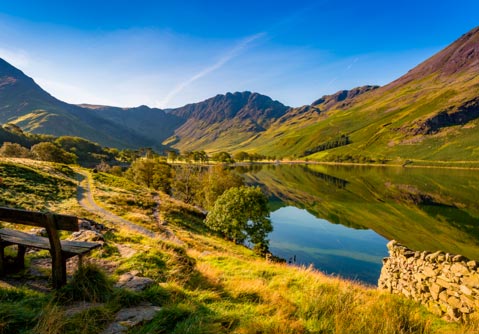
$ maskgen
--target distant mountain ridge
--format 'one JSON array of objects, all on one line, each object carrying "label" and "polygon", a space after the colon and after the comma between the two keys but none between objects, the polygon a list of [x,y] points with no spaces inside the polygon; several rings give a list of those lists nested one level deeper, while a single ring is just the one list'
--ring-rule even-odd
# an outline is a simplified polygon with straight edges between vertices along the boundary
[{"label": "distant mountain ridge", "polygon": [[337,139],[343,135],[349,137],[349,144],[312,154],[307,158],[320,160],[349,161],[357,162],[385,160],[403,161],[409,159],[432,160],[440,162],[455,161],[479,161],[479,151],[475,149],[479,140],[479,27],[465,34],[443,50],[423,62],[398,79],[384,86],[368,90],[344,103],[345,91],[317,100],[310,106],[293,109],[260,136],[241,149],[253,149],[264,154],[280,154],[288,156],[300,156],[302,152],[313,152],[314,148]]},{"label": "distant mountain ridge", "polygon": [[87,105],[72,105],[58,100],[43,90],[30,78],[4,61],[0,60],[0,123],[13,122],[28,131],[57,135],[77,135],[107,146],[130,147],[148,146],[161,149],[166,145],[182,150],[231,151],[242,150],[270,155],[297,158],[309,154],[306,158],[318,160],[363,161],[420,159],[441,161],[468,160],[479,161],[479,150],[475,149],[479,140],[479,27],[465,34],[443,50],[423,62],[401,77],[382,87],[367,85],[324,96],[311,104],[297,108],[291,108],[263,95],[246,91],[219,95],[204,101],[166,110],[141,106],[133,108]]},{"label": "distant mountain ridge", "polygon": [[230,150],[264,131],[276,120],[285,114],[289,107],[264,95],[247,91],[219,95],[201,102],[187,105],[183,107],[171,110],[169,114],[182,118],[186,121],[175,130],[174,135],[165,144],[170,143],[181,149],[207,149],[214,150],[220,148],[226,150]]},{"label": "distant mountain ridge", "polygon": [[115,124],[99,116],[90,110],[63,102],[53,97],[34,82],[34,80],[0,58],[0,123],[14,123],[29,132],[49,134],[57,136],[66,135],[73,135],[83,137],[107,146],[129,147],[142,146],[149,142],[146,138],[127,129],[119,127]]}]

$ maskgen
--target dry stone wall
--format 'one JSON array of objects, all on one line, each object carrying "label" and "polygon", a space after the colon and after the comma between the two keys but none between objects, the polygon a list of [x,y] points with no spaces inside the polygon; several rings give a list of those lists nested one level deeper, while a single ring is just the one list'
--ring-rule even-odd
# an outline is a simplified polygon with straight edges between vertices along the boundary
[{"label": "dry stone wall", "polygon": [[479,311],[479,262],[469,260],[460,255],[453,255],[439,251],[435,252],[417,251],[406,248],[393,240],[388,243],[389,257],[383,259],[383,265],[378,283],[378,288],[396,294],[401,294],[425,305],[433,312],[451,321],[465,320],[473,313]]}]

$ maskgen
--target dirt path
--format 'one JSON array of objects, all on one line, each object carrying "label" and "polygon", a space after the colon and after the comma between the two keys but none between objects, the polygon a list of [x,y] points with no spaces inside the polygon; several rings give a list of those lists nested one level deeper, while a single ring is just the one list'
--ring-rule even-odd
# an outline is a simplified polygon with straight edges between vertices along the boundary
[{"label": "dirt path", "polygon": [[85,209],[115,224],[121,225],[130,229],[137,232],[149,237],[154,237],[155,233],[143,227],[133,223],[118,216],[113,213],[102,208],[96,204],[92,195],[90,187],[90,183],[89,178],[87,173],[76,169],[77,175],[78,184],[77,195],[77,200],[80,205]]}]

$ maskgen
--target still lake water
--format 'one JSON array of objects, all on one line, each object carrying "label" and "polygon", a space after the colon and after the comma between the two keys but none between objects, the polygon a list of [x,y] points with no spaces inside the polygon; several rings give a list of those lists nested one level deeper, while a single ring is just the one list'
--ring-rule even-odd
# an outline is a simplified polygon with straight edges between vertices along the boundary
[{"label": "still lake water", "polygon": [[346,167],[315,165],[266,165],[262,166],[239,167],[239,171],[245,176],[247,183],[260,186],[270,197],[271,215],[274,231],[269,235],[271,252],[276,255],[301,265],[312,265],[316,268],[327,273],[358,280],[375,285],[379,276],[383,257],[387,256],[386,243],[393,238],[415,250],[441,250],[455,254],[462,254],[472,259],[479,260],[479,176],[477,171],[469,171],[384,167]]}]

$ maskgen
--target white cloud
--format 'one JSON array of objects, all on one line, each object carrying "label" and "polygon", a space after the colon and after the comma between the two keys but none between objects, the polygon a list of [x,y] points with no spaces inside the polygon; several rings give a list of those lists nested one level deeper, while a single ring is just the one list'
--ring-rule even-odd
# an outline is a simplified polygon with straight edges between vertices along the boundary
[{"label": "white cloud", "polygon": [[24,68],[28,67],[31,63],[30,57],[26,51],[19,49],[12,49],[0,48],[0,57],[14,66],[18,68]]},{"label": "white cloud", "polygon": [[249,47],[251,43],[265,36],[265,33],[258,33],[242,40],[235,46],[230,50],[219,58],[217,62],[203,69],[194,75],[185,80],[179,84],[166,95],[162,100],[157,102],[157,107],[163,108],[167,106],[172,99],[186,88],[196,81],[219,69],[232,59],[238,56],[238,55]]}]

